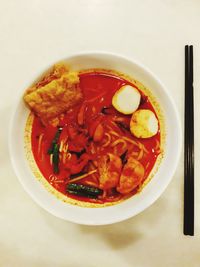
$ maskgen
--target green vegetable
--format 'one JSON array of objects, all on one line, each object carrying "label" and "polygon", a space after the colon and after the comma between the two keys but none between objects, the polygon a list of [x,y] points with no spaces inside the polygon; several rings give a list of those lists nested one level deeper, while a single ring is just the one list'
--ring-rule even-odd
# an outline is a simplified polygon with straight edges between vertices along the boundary
[{"label": "green vegetable", "polygon": [[59,127],[53,139],[50,147],[48,151],[48,154],[53,154],[54,148],[57,143],[60,136],[61,132],[63,128]]},{"label": "green vegetable", "polygon": [[53,160],[52,158],[53,166],[53,170],[55,174],[59,173],[59,145],[57,144],[54,145],[53,156]]},{"label": "green vegetable", "polygon": [[120,157],[123,165],[125,165],[127,162],[127,154],[128,150],[126,150]]},{"label": "green vegetable", "polygon": [[67,185],[67,192],[81,196],[87,197],[90,198],[96,198],[103,193],[103,190],[100,189],[92,186],[88,186],[81,184],[71,183]]},{"label": "green vegetable", "polygon": [[89,195],[85,193],[74,191],[68,190],[67,192],[71,194],[84,197],[96,199],[97,197],[98,196]]}]

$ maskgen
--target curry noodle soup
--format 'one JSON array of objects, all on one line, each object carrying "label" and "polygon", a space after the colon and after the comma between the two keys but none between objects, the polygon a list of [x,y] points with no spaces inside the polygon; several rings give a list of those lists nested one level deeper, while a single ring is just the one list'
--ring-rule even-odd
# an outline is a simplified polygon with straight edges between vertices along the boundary
[{"label": "curry noodle soup", "polygon": [[159,105],[151,92],[140,83],[132,78],[113,70],[95,69],[84,70],[77,72],[71,71],[63,64],[56,64],[51,71],[25,92],[24,100],[31,110],[30,114],[27,120],[25,131],[25,151],[34,175],[41,181],[50,192],[60,199],[69,203],[85,207],[100,207],[112,205],[131,197],[142,190],[144,186],[154,175],[163,156],[164,142],[165,137],[163,119]]}]

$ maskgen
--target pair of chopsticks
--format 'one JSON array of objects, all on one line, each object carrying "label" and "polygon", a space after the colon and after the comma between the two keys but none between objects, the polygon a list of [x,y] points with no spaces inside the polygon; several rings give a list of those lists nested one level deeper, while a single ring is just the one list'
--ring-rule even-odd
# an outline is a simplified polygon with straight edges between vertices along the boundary
[{"label": "pair of chopsticks", "polygon": [[186,45],[185,48],[185,111],[184,134],[184,228],[183,226],[184,235],[189,235],[194,236],[194,111],[193,88],[193,47],[191,44],[190,46]]}]

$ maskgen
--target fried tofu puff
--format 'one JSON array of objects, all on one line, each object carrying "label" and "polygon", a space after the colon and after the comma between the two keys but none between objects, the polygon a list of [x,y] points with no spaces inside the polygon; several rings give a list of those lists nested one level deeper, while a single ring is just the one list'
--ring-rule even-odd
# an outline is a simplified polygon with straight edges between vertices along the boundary
[{"label": "fried tofu puff", "polygon": [[144,176],[145,171],[143,165],[132,156],[130,155],[122,171],[119,182],[119,185],[116,190],[122,194],[127,194],[131,192],[133,190],[141,183]]},{"label": "fried tofu puff", "polygon": [[116,187],[119,181],[120,176],[122,167],[122,163],[120,157],[117,156],[113,154],[109,153],[108,155],[102,157],[99,163],[99,165],[98,167],[100,176],[99,179],[99,187],[104,190],[107,190]]},{"label": "fried tofu puff", "polygon": [[133,113],[130,123],[130,130],[132,134],[138,138],[149,138],[157,134],[158,130],[158,121],[154,113],[150,110],[142,109],[140,109]]},{"label": "fried tofu puff", "polygon": [[37,116],[41,118],[41,121],[45,124],[49,123],[49,121],[55,120],[56,117],[62,113],[68,110],[78,103],[82,99],[83,95],[79,87],[79,77],[77,72],[73,72],[68,70],[64,65],[56,65],[52,74],[51,74],[46,77],[40,82],[37,85],[30,88],[25,92],[24,96],[24,100],[29,107]]}]

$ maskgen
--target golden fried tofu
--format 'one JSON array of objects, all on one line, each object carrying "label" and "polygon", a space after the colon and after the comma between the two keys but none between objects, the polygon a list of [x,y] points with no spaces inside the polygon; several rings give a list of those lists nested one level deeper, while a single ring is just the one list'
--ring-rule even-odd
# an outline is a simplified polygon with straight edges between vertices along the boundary
[{"label": "golden fried tofu", "polygon": [[42,122],[45,124],[53,120],[59,115],[64,112],[67,111],[75,105],[80,102],[83,96],[81,90],[79,86],[79,77],[77,72],[73,72],[68,70],[65,66],[60,64],[55,66],[53,72],[46,76],[38,83],[34,86],[28,89],[24,95],[24,100],[35,114],[40,117]]}]

